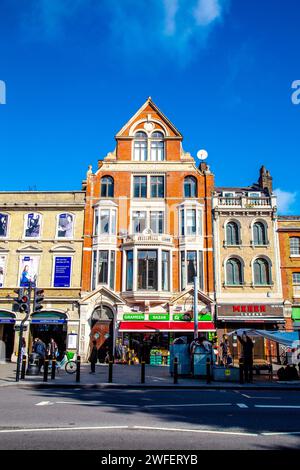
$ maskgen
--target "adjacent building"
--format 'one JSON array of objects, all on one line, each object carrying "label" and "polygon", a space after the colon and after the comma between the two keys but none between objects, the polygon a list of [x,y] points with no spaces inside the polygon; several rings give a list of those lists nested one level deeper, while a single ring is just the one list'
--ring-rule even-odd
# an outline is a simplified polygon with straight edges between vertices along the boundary
[{"label": "adjacent building", "polygon": [[114,344],[120,346],[131,341],[151,347],[155,345],[167,349],[174,336],[193,335],[193,322],[184,320],[184,314],[192,311],[194,289],[193,282],[196,274],[198,279],[197,292],[199,303],[199,330],[208,333],[213,332],[214,294],[212,223],[211,198],[215,178],[205,163],[198,168],[190,154],[183,150],[181,133],[149,98],[137,112],[116,135],[116,148],[99,162],[95,173],[90,167],[83,185],[86,195],[82,282],[82,299],[80,303],[80,354],[86,356],[91,338],[96,339],[103,353]]},{"label": "adjacent building", "polygon": [[6,359],[15,360],[18,344],[18,336],[16,332],[24,315],[17,312],[14,303],[15,289],[26,285],[29,280],[34,281],[38,287],[44,289],[44,309],[39,313],[33,313],[26,326],[25,339],[30,351],[32,339],[38,336],[47,343],[53,336],[61,351],[68,349],[76,351],[78,344],[79,320],[79,306],[81,286],[81,273],[85,193],[81,191],[57,192],[33,191],[35,192],[0,192],[0,339],[5,346]]},{"label": "adjacent building", "polygon": [[[262,166],[257,183],[247,187],[224,187],[216,188],[213,199],[214,254],[215,266],[215,291],[217,307],[217,324],[219,341],[228,332],[242,328],[267,329],[279,329],[284,327],[284,316],[277,223],[276,197],[272,190],[272,178],[267,170]],[[265,354],[263,341],[256,340],[255,354],[263,358]]]},{"label": "adjacent building", "polygon": [[281,262],[281,272],[283,291],[283,296],[285,303],[285,311],[286,329],[290,331],[296,329],[300,329],[300,216],[278,216],[278,228]]}]

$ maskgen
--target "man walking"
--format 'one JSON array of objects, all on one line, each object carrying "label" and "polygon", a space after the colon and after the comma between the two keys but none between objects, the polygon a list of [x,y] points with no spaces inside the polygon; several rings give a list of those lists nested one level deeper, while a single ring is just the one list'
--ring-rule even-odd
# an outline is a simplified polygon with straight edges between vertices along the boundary
[{"label": "man walking", "polygon": [[246,334],[245,330],[241,338],[238,334],[238,339],[240,342],[242,346],[242,351],[241,358],[243,359],[244,363],[244,372],[245,382],[248,383],[253,381],[253,349],[254,345],[252,339]]}]

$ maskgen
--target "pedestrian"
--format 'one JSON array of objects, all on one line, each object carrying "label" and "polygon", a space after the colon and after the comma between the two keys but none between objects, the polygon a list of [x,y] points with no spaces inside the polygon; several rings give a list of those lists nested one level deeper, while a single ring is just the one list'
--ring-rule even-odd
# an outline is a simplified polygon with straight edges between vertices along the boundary
[{"label": "pedestrian", "polygon": [[44,342],[40,339],[38,337],[35,343],[35,348],[34,352],[38,354],[39,356],[39,368],[40,370],[43,364],[44,364],[46,353],[46,346]]},{"label": "pedestrian", "polygon": [[24,354],[25,356],[26,354],[26,342],[24,337],[22,337],[21,353],[21,363],[23,359]]},{"label": "pedestrian", "polygon": [[52,359],[56,359],[56,358],[58,354],[58,347],[56,343],[53,338],[51,338],[47,348],[47,353],[51,358]]},{"label": "pedestrian", "polygon": [[221,353],[221,361],[222,365],[227,366],[228,366],[228,361],[230,354],[230,348],[228,338],[227,339],[226,335],[223,335],[223,340],[220,345]]},{"label": "pedestrian", "polygon": [[244,367],[244,372],[245,382],[249,383],[253,381],[253,350],[254,344],[250,337],[247,335],[245,331],[244,332],[241,338],[238,334],[237,336],[242,346],[242,351],[241,358],[243,359]]},{"label": "pedestrian", "polygon": [[95,368],[97,361],[98,355],[98,351],[96,345],[96,340],[93,340],[92,345],[92,347],[91,352],[89,357],[89,361],[91,364],[91,369],[90,374],[95,374]]}]

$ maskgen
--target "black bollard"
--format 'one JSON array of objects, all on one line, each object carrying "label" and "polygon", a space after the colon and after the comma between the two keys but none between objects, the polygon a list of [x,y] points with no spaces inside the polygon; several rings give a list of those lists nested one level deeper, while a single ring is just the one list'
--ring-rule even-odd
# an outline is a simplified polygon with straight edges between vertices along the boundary
[{"label": "black bollard", "polygon": [[211,365],[211,361],[209,355],[206,359],[206,380],[207,384],[210,384],[211,382],[211,370],[210,372]]},{"label": "black bollard", "polygon": [[21,380],[25,380],[26,363],[26,355],[23,355],[22,361],[21,376]]},{"label": "black bollard", "polygon": [[52,360],[51,375],[51,380],[54,380],[55,379],[56,367],[56,360],[54,357]]},{"label": "black bollard", "polygon": [[108,383],[112,383],[113,381],[113,362],[114,364],[113,360],[110,360],[109,363],[109,370],[108,379]]},{"label": "black bollard", "polygon": [[44,372],[43,381],[46,382],[48,381],[48,371],[49,363],[49,359],[46,357],[44,360]]},{"label": "black bollard", "polygon": [[142,360],[141,363],[141,383],[144,384],[145,382],[145,361]]},{"label": "black bollard", "polygon": [[178,359],[176,356],[174,359],[174,371],[173,376],[174,380],[174,384],[177,384],[178,382]]},{"label": "black bollard", "polygon": [[239,361],[239,378],[240,384],[243,384],[244,382],[244,362],[242,358],[240,358]]},{"label": "black bollard", "polygon": [[81,359],[79,355],[77,356],[76,365],[76,383],[79,383],[80,381],[80,373]]}]

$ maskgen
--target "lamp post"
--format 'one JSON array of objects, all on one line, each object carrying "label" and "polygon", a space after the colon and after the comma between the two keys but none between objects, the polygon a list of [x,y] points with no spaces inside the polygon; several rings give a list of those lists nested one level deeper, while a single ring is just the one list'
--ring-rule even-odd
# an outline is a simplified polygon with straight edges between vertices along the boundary
[{"label": "lamp post", "polygon": [[198,337],[198,292],[197,283],[198,279],[197,276],[194,276],[194,339],[197,339]]}]

